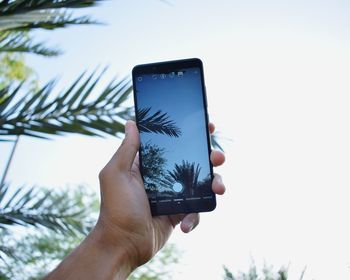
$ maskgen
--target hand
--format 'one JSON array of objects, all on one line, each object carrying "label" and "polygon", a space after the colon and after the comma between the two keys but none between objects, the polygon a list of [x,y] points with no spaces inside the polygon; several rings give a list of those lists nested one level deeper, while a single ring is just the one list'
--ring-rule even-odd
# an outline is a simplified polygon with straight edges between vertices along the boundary
[{"label": "hand", "polygon": [[[189,232],[199,224],[199,215],[195,214],[152,217],[147,197],[139,170],[137,153],[140,144],[138,131],[134,122],[128,121],[125,128],[126,136],[116,153],[100,173],[101,203],[100,215],[96,226],[77,248],[58,265],[50,274],[46,276],[44,280],[55,280],[64,279],[68,280],[79,279],[126,279],[131,272],[138,266],[146,262],[160,250],[169,237],[175,226],[179,223],[183,232]],[[216,174],[211,187],[216,194],[223,194],[225,189],[220,176]],[[213,151],[211,155],[211,161],[214,167],[223,164],[225,158],[221,152]],[[210,124],[209,129],[212,134],[214,130],[214,125]]]},{"label": "hand", "polygon": [[[136,125],[133,121],[127,121],[125,128],[125,138],[117,151],[112,158],[100,173],[101,203],[100,215],[95,229],[109,247],[120,251],[122,247],[132,269],[145,263],[153,257],[162,247],[168,239],[175,226],[180,223],[181,230],[186,233],[194,229],[199,224],[199,214],[196,213],[184,215],[157,216],[152,217],[142,178],[140,174],[137,154],[140,145],[139,138],[139,134]],[[222,195],[225,191],[225,187],[219,174],[215,174],[212,186],[214,193]],[[218,166],[224,163],[225,158],[222,152],[216,151],[212,151],[210,158],[213,166]],[[214,132],[214,125],[210,123],[209,127],[210,133]]]}]

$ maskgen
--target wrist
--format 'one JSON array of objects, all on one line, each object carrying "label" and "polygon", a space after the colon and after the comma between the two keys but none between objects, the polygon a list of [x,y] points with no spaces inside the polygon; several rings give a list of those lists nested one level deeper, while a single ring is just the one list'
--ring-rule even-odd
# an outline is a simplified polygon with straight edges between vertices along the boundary
[{"label": "wrist", "polygon": [[125,280],[136,267],[130,258],[128,252],[121,242],[118,246],[112,246],[97,225],[81,244],[68,256],[65,259],[57,268],[48,275],[45,279],[49,280],[64,279],[70,280],[77,279],[99,279],[107,280],[111,279],[118,280]]},{"label": "wrist", "polygon": [[114,275],[118,277],[115,279],[126,279],[137,267],[135,260],[130,252],[124,239],[117,236],[110,236],[98,223],[87,238],[86,241],[90,246],[94,247],[98,256],[100,256],[101,260],[110,266]]}]

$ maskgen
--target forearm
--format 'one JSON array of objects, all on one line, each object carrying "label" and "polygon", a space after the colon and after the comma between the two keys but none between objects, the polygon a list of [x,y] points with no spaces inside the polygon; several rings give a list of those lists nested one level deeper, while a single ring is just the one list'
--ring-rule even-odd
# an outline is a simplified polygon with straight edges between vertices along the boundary
[{"label": "forearm", "polygon": [[88,279],[98,279],[105,280],[110,279],[117,280],[126,279],[133,269],[122,246],[114,247],[109,246],[105,241],[101,232],[95,229],[87,236],[87,237],[69,256],[65,258],[57,268],[44,278],[46,280],[67,279],[65,280]]}]

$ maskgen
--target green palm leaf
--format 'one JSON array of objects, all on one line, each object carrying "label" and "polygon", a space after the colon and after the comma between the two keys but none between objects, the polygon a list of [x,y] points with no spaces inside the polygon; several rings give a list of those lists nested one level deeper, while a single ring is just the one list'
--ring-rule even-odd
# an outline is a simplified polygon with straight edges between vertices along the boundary
[{"label": "green palm leaf", "polygon": [[93,6],[103,1],[104,0],[30,0],[32,1],[24,0],[15,0],[11,1],[0,1],[0,13],[4,15],[9,15],[26,13],[37,10],[57,9],[66,8],[84,8]]},{"label": "green palm leaf", "polygon": [[9,15],[9,16],[0,15],[0,31],[25,31],[38,28],[49,30],[66,27],[70,25],[95,24],[99,22],[93,20],[86,16],[76,17],[66,12],[60,12],[50,10],[46,11],[35,11],[29,12],[22,14]]},{"label": "green palm leaf", "polygon": [[45,47],[44,43],[41,42],[37,43],[33,42],[33,39],[29,37],[29,35],[25,32],[7,32],[9,31],[1,32],[0,30],[0,52],[13,52],[32,53],[45,56],[55,56],[61,53],[58,49],[49,48]]},{"label": "green palm leaf", "polygon": [[179,137],[181,134],[181,130],[176,125],[174,121],[170,119],[170,116],[166,113],[162,113],[160,110],[150,115],[151,108],[143,108],[137,110],[138,126],[140,132],[151,133],[155,133],[164,134],[173,137]]},{"label": "green palm leaf", "polygon": [[[42,278],[47,273],[44,268],[50,267],[51,263],[61,259],[76,247],[85,235],[89,232],[96,221],[98,210],[98,200],[96,194],[87,188],[83,187],[77,187],[56,191],[36,187],[32,188],[21,187],[16,190],[9,188],[7,184],[0,189],[0,279],[16,279],[26,271],[31,271],[36,272],[34,279]],[[18,227],[24,227],[28,230],[18,232]],[[26,274],[24,279],[33,279]]]},{"label": "green palm leaf", "polygon": [[213,133],[215,134],[210,135],[211,141],[212,146],[217,149],[222,150],[220,151],[224,152],[224,150],[222,146],[219,142],[219,137],[217,133]]},{"label": "green palm leaf", "polygon": [[27,52],[41,55],[52,56],[60,54],[60,50],[45,47],[44,43],[40,42],[35,42],[28,32],[33,29],[39,28],[49,30],[66,27],[68,25],[94,24],[98,23],[87,16],[74,16],[68,9],[91,7],[102,1],[100,0],[33,0],[29,1],[23,0],[14,0],[12,1],[0,1],[0,52]]},{"label": "green palm leaf", "polygon": [[83,224],[81,220],[86,210],[82,210],[82,206],[73,199],[70,199],[69,193],[66,191],[60,192],[50,191],[34,187],[30,188],[20,187],[14,192],[10,194],[8,185],[0,187],[0,227],[6,229],[11,228],[15,225],[23,226],[44,227],[54,231],[66,234],[86,233],[90,230],[90,226]]},{"label": "green palm leaf", "polygon": [[96,98],[92,99],[92,96],[96,96],[96,88],[103,72],[97,75],[96,71],[88,76],[84,74],[80,75],[72,84],[69,88],[54,98],[49,99],[54,89],[54,80],[48,83],[34,94],[24,96],[21,92],[22,86],[20,85],[13,89],[10,87],[0,90],[0,140],[7,140],[6,136],[25,135],[40,138],[46,138],[50,135],[61,135],[65,133],[77,133],[92,136],[102,136],[107,135],[119,136],[124,130],[124,121],[131,118],[132,108],[123,105],[131,91],[131,86],[129,81],[125,79],[117,80],[112,80],[100,93]]}]

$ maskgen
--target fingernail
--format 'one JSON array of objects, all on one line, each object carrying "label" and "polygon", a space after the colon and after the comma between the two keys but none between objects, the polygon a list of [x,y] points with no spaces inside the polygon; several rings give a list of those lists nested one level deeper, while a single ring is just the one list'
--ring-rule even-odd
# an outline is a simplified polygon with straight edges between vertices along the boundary
[{"label": "fingernail", "polygon": [[219,179],[219,183],[223,184],[223,181],[221,176],[219,176],[218,179]]},{"label": "fingernail", "polygon": [[193,224],[190,224],[188,232],[191,232],[194,226]]},{"label": "fingernail", "polygon": [[215,176],[214,178],[217,184],[218,182],[219,184],[222,183],[220,176]]}]

